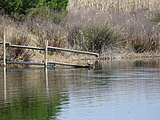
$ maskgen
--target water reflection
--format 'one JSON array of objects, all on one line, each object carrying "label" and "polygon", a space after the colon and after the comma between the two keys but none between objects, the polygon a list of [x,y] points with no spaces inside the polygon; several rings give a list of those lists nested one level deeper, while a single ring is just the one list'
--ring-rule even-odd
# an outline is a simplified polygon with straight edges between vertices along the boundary
[{"label": "water reflection", "polygon": [[[63,102],[67,101],[68,98],[66,94],[61,94],[61,87],[57,88],[57,83],[56,85],[51,81],[53,80],[54,82],[54,78],[47,79],[49,78],[47,69],[38,69],[40,70],[34,69],[10,69],[8,68],[7,72],[5,67],[2,72],[0,69],[1,76],[0,80],[4,80],[0,82],[0,84],[3,89],[0,89],[0,91],[3,91],[3,93],[1,92],[3,96],[0,97],[0,119],[3,120],[24,120],[29,119],[29,120],[33,119],[37,120],[48,119],[52,119],[52,120],[56,119],[57,114],[61,111],[61,107],[62,103]],[[54,89],[53,88],[56,88],[56,91],[50,91]],[[7,73],[7,80],[6,77],[6,73]],[[52,89],[49,89],[50,86]]]},{"label": "water reflection", "polygon": [[149,67],[154,68],[152,67],[156,68],[159,68],[160,65],[159,60],[146,61],[142,60],[138,60],[134,62],[134,66],[137,67]]},{"label": "water reflection", "polygon": [[68,82],[70,97],[70,105],[69,103],[70,108],[63,112],[58,118],[62,120],[65,118],[65,120],[82,120],[80,119],[86,120],[90,119],[94,120],[98,119],[103,120],[116,120],[120,119],[125,120],[151,120],[149,119],[160,120],[159,114],[160,100],[160,73],[159,69],[160,67],[159,61],[144,61],[143,60],[144,64],[136,64],[140,61],[106,61],[99,64],[100,67],[93,70],[74,71],[74,70],[69,73],[72,77]]},{"label": "water reflection", "polygon": [[3,83],[4,91],[4,100],[6,104],[7,94],[7,87],[6,83],[7,85],[6,74],[6,67],[4,67],[3,70],[3,81],[4,85]]},{"label": "water reflection", "polygon": [[101,61],[96,61],[95,64],[95,70],[102,70],[102,67],[103,65]]},{"label": "water reflection", "polygon": [[97,119],[104,120],[115,120],[119,119],[126,120],[151,120],[149,119],[159,120],[160,94],[160,65],[158,60],[146,61],[102,61],[96,64],[96,69],[52,69],[48,68],[44,69],[33,69],[29,68],[25,69],[16,68],[18,69],[9,68],[5,69],[1,68],[0,71],[0,119],[5,120],[33,120],[31,119],[40,120],[90,120],[88,119],[97,120]]},{"label": "water reflection", "polygon": [[45,67],[45,75],[46,87],[46,94],[49,98],[49,88],[48,75],[48,69],[49,68]]}]

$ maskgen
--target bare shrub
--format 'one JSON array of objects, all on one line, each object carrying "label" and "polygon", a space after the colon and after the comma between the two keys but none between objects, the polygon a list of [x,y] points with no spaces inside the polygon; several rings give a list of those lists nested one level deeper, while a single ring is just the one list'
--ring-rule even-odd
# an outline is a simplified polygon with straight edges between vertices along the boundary
[{"label": "bare shrub", "polygon": [[59,24],[64,21],[64,20],[66,16],[66,12],[63,12],[52,10],[45,6],[41,6],[37,8],[33,8],[29,10],[28,14],[27,18],[28,16],[28,19],[30,19],[41,22],[48,20],[52,21],[52,23],[57,24]]},{"label": "bare shrub", "polygon": [[[60,15],[62,13],[56,13],[54,14],[55,13],[50,13],[51,14],[52,14],[52,15],[48,15],[47,16],[46,18],[44,15],[40,16],[39,15],[37,16],[33,16],[36,18],[28,18],[26,21],[28,25],[28,28],[31,34],[35,37],[36,41],[35,41],[36,46],[40,47],[44,47],[45,43],[45,40],[48,40],[50,46],[61,47],[65,47],[65,38],[67,33],[64,27],[59,23],[58,24],[53,21],[54,20],[52,19],[57,19],[52,16],[53,15],[58,16],[58,14]],[[47,10],[47,14],[49,14],[49,13],[49,10],[48,12]],[[44,14],[43,12],[42,14]],[[60,18],[57,18],[58,19]]]},{"label": "bare shrub", "polygon": [[[29,61],[34,54],[34,53],[33,51],[19,48],[9,48],[8,52],[12,60],[21,61]],[[19,32],[14,34],[13,34],[10,39],[11,43],[12,44],[19,45],[23,45],[28,46],[29,44],[29,39],[28,35],[24,34],[26,33]]]},{"label": "bare shrub", "polygon": [[[73,28],[70,28],[68,33],[67,40],[69,44],[72,48],[77,48],[78,43],[78,39],[80,39],[81,35],[81,28],[77,26],[73,26]],[[78,47],[79,47],[79,46],[78,45]]]},{"label": "bare shrub", "polygon": [[64,33],[60,32],[60,30],[57,31],[57,30],[53,28],[50,28],[46,29],[42,29],[38,31],[37,36],[38,37],[37,40],[37,46],[43,47],[46,39],[47,41],[48,39],[48,42],[49,46],[60,47],[65,47],[65,37]]}]

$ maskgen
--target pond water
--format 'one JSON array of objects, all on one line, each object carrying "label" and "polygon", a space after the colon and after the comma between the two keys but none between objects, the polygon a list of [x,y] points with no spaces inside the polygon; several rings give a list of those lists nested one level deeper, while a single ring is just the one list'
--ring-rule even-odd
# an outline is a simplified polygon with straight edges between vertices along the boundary
[{"label": "pond water", "polygon": [[56,69],[48,68],[47,70],[43,68],[11,68],[7,67],[7,69],[3,68],[0,68],[0,120],[160,120],[160,63],[158,60],[146,61],[142,61],[111,61],[110,62],[104,61],[97,63],[95,69],[72,69],[74,68]]}]

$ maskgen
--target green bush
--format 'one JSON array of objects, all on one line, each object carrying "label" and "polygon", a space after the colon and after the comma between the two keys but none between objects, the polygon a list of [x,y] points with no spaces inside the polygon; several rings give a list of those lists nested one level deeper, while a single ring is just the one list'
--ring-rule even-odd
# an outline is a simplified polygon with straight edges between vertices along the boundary
[{"label": "green bush", "polygon": [[5,13],[10,15],[14,13],[15,14],[16,14],[20,13],[22,6],[23,2],[22,4],[22,0],[14,0],[16,1],[10,0],[5,1],[7,0],[0,0],[0,10],[3,10]]},{"label": "green bush", "polygon": [[49,9],[59,11],[65,11],[68,4],[68,0],[9,0],[5,1],[7,0],[3,1],[5,0],[0,0],[0,10],[4,11],[5,13],[9,15],[13,15],[13,16],[18,14],[19,15],[23,15],[21,14],[25,15],[29,13],[27,12],[31,10],[29,9],[37,8],[37,9],[42,6],[48,7]]},{"label": "green bush", "polygon": [[135,53],[141,53],[146,52],[150,49],[148,49],[148,45],[145,43],[137,43],[133,44],[133,49]]},{"label": "green bush", "polygon": [[64,19],[66,16],[66,12],[59,12],[50,10],[48,7],[45,6],[41,6],[37,8],[33,8],[28,11],[27,17],[30,19],[30,18],[35,21],[36,20],[43,22],[44,21],[49,20],[56,24],[60,24]]},{"label": "green bush", "polygon": [[[118,38],[119,36],[114,33],[113,30],[112,30],[107,26],[91,26],[87,27],[81,30],[75,29],[74,29],[75,31],[70,32],[75,36],[71,37],[73,35],[69,34],[70,36],[70,41],[73,41],[71,42],[68,43],[72,43],[72,47],[74,41],[74,45],[76,45],[80,46],[81,49],[84,50],[95,52],[97,52],[101,54],[105,49],[115,47],[117,44],[119,39]],[[71,38],[73,39],[75,40],[71,40]]]},{"label": "green bush", "polygon": [[153,22],[159,23],[160,21],[160,12],[156,12],[158,13],[155,13],[152,19]]},{"label": "green bush", "polygon": [[134,52],[137,53],[151,52],[155,52],[159,50],[159,40],[158,39],[156,40],[152,39],[146,40],[136,39],[132,41],[132,47]]},{"label": "green bush", "polygon": [[68,4],[68,0],[45,0],[45,2],[44,3],[51,9],[59,11],[63,11],[67,9],[66,8]]}]

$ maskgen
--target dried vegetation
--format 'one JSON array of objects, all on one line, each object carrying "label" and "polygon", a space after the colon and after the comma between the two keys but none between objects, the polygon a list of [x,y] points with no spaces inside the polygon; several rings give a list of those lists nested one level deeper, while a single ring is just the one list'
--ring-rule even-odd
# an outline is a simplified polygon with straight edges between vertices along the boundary
[{"label": "dried vegetation", "polygon": [[[118,56],[122,55],[122,57],[127,56],[127,54],[141,54],[143,55],[147,53],[151,55],[153,53],[159,56],[160,46],[160,11],[159,6],[160,2],[154,0],[150,1],[143,0],[141,1],[137,0],[133,2],[125,0],[117,2],[111,0],[105,4],[102,4],[104,1],[98,3],[89,1],[88,2],[81,0],[81,3],[70,2],[70,5],[68,13],[57,13],[55,12],[51,15],[42,10],[41,15],[31,16],[22,21],[17,21],[1,14],[0,19],[0,37],[2,40],[2,35],[4,28],[7,32],[7,40],[11,42],[12,44],[29,45],[41,47],[44,47],[44,42],[47,38],[50,46],[69,48],[98,52],[103,56]],[[20,59],[24,61],[29,61],[33,55],[37,54],[33,51],[29,51],[17,49],[11,50],[9,49],[11,59]],[[50,53],[50,55],[61,54],[67,56],[71,54],[65,54],[61,52],[57,51],[56,52]],[[43,15],[47,14],[46,19]],[[77,6],[73,7],[75,3]],[[65,59],[70,57],[66,57]]]}]

